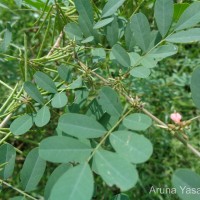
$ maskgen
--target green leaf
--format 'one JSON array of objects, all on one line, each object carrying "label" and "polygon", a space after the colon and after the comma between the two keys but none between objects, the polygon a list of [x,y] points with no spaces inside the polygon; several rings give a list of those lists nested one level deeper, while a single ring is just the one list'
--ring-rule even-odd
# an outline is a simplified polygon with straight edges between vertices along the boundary
[{"label": "green leaf", "polygon": [[133,113],[135,114],[131,114],[126,117],[125,118],[123,121],[123,125],[129,129],[139,131],[144,131],[152,125],[152,121],[150,117],[144,114],[138,113]]},{"label": "green leaf", "polygon": [[0,48],[2,52],[8,51],[7,50],[11,42],[12,38],[12,29],[10,23],[7,23],[7,27],[4,34],[4,38],[2,44],[1,43],[1,48]]},{"label": "green leaf", "polygon": [[[0,3],[0,8],[2,8],[10,11],[11,13],[12,11],[13,10],[9,9],[9,7],[8,7],[4,4]],[[13,13],[14,15],[14,12]]]},{"label": "green leaf", "polygon": [[125,30],[125,40],[126,46],[128,50],[129,51],[133,51],[136,44],[136,42],[135,38],[133,34],[133,31],[131,30],[130,23],[128,23]]},{"label": "green leaf", "polygon": [[187,43],[200,41],[200,28],[194,28],[184,31],[182,31],[175,33],[171,35],[166,38],[166,41],[174,43]]},{"label": "green leaf", "polygon": [[83,44],[88,43],[93,41],[94,40],[94,36],[90,36],[80,42]]},{"label": "green leaf", "polygon": [[145,78],[149,77],[150,73],[151,73],[150,69],[143,66],[138,66],[140,67],[136,67],[131,70],[130,73],[133,77],[140,78]]},{"label": "green leaf", "polygon": [[65,93],[63,92],[61,93],[59,93],[55,94],[51,102],[51,105],[55,108],[61,108],[65,106],[67,104],[68,100],[68,99]]},{"label": "green leaf", "polygon": [[141,13],[136,13],[131,19],[130,23],[131,29],[134,35],[134,37],[136,41],[136,43],[144,52],[148,50],[151,40],[151,36],[150,27],[149,23],[145,15]]},{"label": "green leaf", "polygon": [[184,12],[181,16],[176,25],[175,29],[176,31],[179,30],[186,29],[192,27],[193,27],[198,23],[200,22],[200,11],[199,13],[200,7],[200,2],[195,2],[191,4]]},{"label": "green leaf", "polygon": [[80,77],[79,77],[75,80],[69,85],[69,89],[77,89],[81,87],[82,87],[83,83],[81,75]]},{"label": "green leaf", "polygon": [[87,100],[88,94],[89,96],[89,92],[86,88],[82,88],[80,89],[76,89],[74,93],[75,93],[74,103],[68,107],[70,111],[70,112],[77,113],[78,113],[80,109],[84,106]]},{"label": "green leaf", "polygon": [[157,66],[157,61],[152,55],[151,57],[149,53],[148,55],[143,56],[141,60],[141,65],[146,68],[153,68]]},{"label": "green leaf", "polygon": [[39,153],[40,157],[47,161],[58,163],[78,162],[82,162],[86,160],[89,156],[92,150],[91,147],[88,146],[76,139],[65,136],[54,136],[44,139],[40,144],[39,149]]},{"label": "green leaf", "polygon": [[73,166],[70,164],[62,164],[58,166],[52,173],[48,179],[48,180],[45,187],[44,193],[44,197],[46,200],[50,200],[49,198],[53,187],[60,177],[62,177],[63,174]]},{"label": "green leaf", "polygon": [[[152,30],[150,34],[150,38],[151,37],[149,46],[148,51],[152,50],[152,49],[156,48],[154,47],[159,45],[158,44],[160,41],[161,43],[162,37],[159,31],[155,30]],[[151,52],[147,52],[149,53]]]},{"label": "green leaf", "polygon": [[39,156],[38,152],[38,148],[33,148],[29,153],[26,158],[21,171],[20,170],[20,174],[21,184],[24,191],[29,192],[35,190],[38,184],[44,173],[46,166],[46,162],[42,159]]},{"label": "green leaf", "polygon": [[128,195],[121,193],[116,195],[110,200],[130,200],[130,197],[129,199]]},{"label": "green leaf", "polygon": [[173,0],[156,0],[154,10],[155,18],[158,28],[158,29],[162,36],[163,38],[166,35],[170,27],[172,22],[174,9]]},{"label": "green leaf", "polygon": [[153,150],[153,148],[151,142],[146,138],[142,135],[140,135],[136,133],[128,131],[116,131],[111,134],[109,138],[111,143],[111,144],[117,153],[121,155],[122,157],[126,159],[130,162],[137,164],[138,163],[142,163],[148,160],[152,154]]},{"label": "green leaf", "polygon": [[114,126],[118,120],[122,113],[123,108],[122,107],[118,94],[112,88],[108,87],[103,87],[99,92],[98,96],[93,100],[89,106],[89,108],[87,114],[88,115],[93,117],[97,120],[108,130]]},{"label": "green leaf", "polygon": [[85,21],[91,23],[92,25],[94,21],[93,16],[94,16],[92,6],[89,0],[74,0],[75,5],[78,12],[80,16],[84,18]]},{"label": "green leaf", "polygon": [[122,157],[119,155],[115,153],[103,150],[99,150],[101,151],[97,151],[94,157],[94,160],[97,170],[98,173],[106,183],[109,187],[110,186],[116,185],[121,191],[125,191],[131,189],[136,183],[138,179],[138,174],[136,168],[130,163]]},{"label": "green leaf", "polygon": [[43,106],[37,113],[35,119],[34,117],[34,121],[37,127],[42,127],[44,126],[49,122],[50,118],[50,114],[49,107],[45,106]]},{"label": "green leaf", "polygon": [[97,120],[99,121],[101,117],[102,117],[105,112],[100,104],[98,103],[97,98],[96,98],[92,100],[88,106],[88,109],[86,115],[92,117],[93,117]]},{"label": "green leaf", "polygon": [[172,177],[172,183],[176,190],[177,195],[183,200],[199,200],[199,196],[200,180],[200,176],[194,172],[188,169],[177,169],[174,173]]},{"label": "green leaf", "polygon": [[92,173],[90,168],[89,165],[85,163],[86,164],[81,164],[74,167],[63,174],[58,180],[53,187],[52,190],[50,197],[51,200],[91,200],[92,198],[94,187],[94,182]]},{"label": "green leaf", "polygon": [[63,115],[59,118],[58,127],[64,132],[70,135],[80,138],[96,138],[100,137],[105,134],[105,130],[104,127],[95,120],[94,119],[82,114],[69,113]]},{"label": "green leaf", "polygon": [[44,104],[44,101],[42,96],[37,88],[33,83],[29,82],[25,82],[24,85],[24,89],[29,96],[33,99],[40,104]]},{"label": "green leaf", "polygon": [[79,41],[83,39],[83,34],[78,24],[77,24],[73,22],[74,23],[68,23],[65,27],[65,31],[67,35],[69,38],[69,39],[77,41]]},{"label": "green leaf", "polygon": [[130,67],[131,63],[130,64],[130,59],[128,54],[123,47],[122,48],[119,44],[115,44],[112,48],[112,53],[117,61],[118,61],[118,63],[125,67],[128,67],[126,68]]},{"label": "green leaf", "polygon": [[192,74],[190,86],[191,90],[192,96],[193,101],[197,108],[200,109],[200,67],[196,68]]},{"label": "green leaf", "polygon": [[71,80],[72,67],[68,65],[69,66],[61,65],[58,67],[58,73],[62,80],[67,81],[65,82],[70,82]]},{"label": "green leaf", "polygon": [[93,29],[93,23],[85,21],[83,17],[81,16],[80,15],[78,19],[79,27],[80,27],[82,32],[83,32],[83,35],[87,38],[91,36],[95,37],[96,40],[98,40],[98,36],[95,29]]},{"label": "green leaf", "polygon": [[100,21],[95,24],[93,28],[96,29],[102,28],[103,27],[111,23],[114,19],[114,17],[110,17],[112,18],[107,18]]},{"label": "green leaf", "polygon": [[34,10],[40,10],[44,9],[45,5],[44,0],[42,3],[42,1],[28,0],[24,0],[23,3],[24,6],[30,7]]},{"label": "green leaf", "polygon": [[51,93],[57,93],[57,89],[55,84],[51,78],[49,76],[42,72],[38,71],[34,74],[34,78],[37,85],[43,89]]},{"label": "green leaf", "polygon": [[111,87],[107,87],[108,86],[101,88],[101,89],[97,97],[97,102],[98,100],[99,105],[101,105],[101,109],[105,112],[106,112],[112,116],[114,116],[118,118],[121,116],[123,109],[118,95]]},{"label": "green leaf", "polygon": [[22,0],[14,0],[16,4],[20,9],[22,5]]},{"label": "green leaf", "polygon": [[173,55],[177,53],[178,51],[178,47],[174,45],[170,44],[166,45],[163,45],[156,48],[150,52],[149,56],[155,58],[157,60],[161,60],[165,58]]},{"label": "green leaf", "polygon": [[23,196],[15,196],[17,197],[13,197],[8,200],[25,200],[27,199]]},{"label": "green leaf", "polygon": [[178,21],[180,17],[183,13],[189,6],[191,4],[187,3],[177,3],[175,4],[174,5],[174,12],[173,21],[177,22]]},{"label": "green leaf", "polygon": [[142,59],[142,58],[139,54],[134,52],[130,52],[129,55],[131,62],[131,66],[136,66],[140,64]]},{"label": "green leaf", "polygon": [[10,131],[15,135],[21,135],[25,133],[30,130],[33,125],[33,120],[32,116],[28,115],[29,114],[24,114],[26,115],[23,115],[19,117],[12,122],[10,126]]},{"label": "green leaf", "polygon": [[93,57],[93,62],[99,62],[106,59],[106,53],[104,49],[105,48],[93,48],[91,52],[91,53]]},{"label": "green leaf", "polygon": [[0,170],[0,178],[4,180],[7,179],[12,176],[14,169],[15,164],[16,152],[13,146],[9,144],[4,144],[0,146],[0,165],[4,164],[3,169]]},{"label": "green leaf", "polygon": [[113,0],[108,0],[108,1],[104,7],[102,11],[102,18],[103,18],[113,15],[117,10],[124,2],[126,0],[117,0],[119,1]]},{"label": "green leaf", "polygon": [[96,31],[96,30],[93,29],[94,16],[92,6],[89,0],[75,0],[74,2],[77,10],[79,14],[79,18],[78,19],[79,25],[83,33],[86,38],[92,36],[94,36],[95,40],[99,41],[98,40],[98,35]]},{"label": "green leaf", "polygon": [[119,27],[116,15],[114,18],[114,19],[111,24],[108,25],[106,31],[106,37],[108,41],[110,46],[112,47],[114,45],[118,42],[119,34]]}]

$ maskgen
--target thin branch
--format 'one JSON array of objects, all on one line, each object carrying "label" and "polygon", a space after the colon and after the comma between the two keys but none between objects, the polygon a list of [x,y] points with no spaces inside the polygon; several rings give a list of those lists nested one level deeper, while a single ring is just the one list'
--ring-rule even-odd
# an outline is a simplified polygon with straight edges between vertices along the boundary
[{"label": "thin branch", "polygon": [[[176,134],[174,134],[175,137],[189,149],[196,155],[199,157],[200,157],[200,152],[190,144],[183,138]],[[156,122],[160,125],[169,130],[169,128],[167,124],[166,124],[155,116],[150,112],[142,106],[141,109],[144,113],[150,117]],[[134,106],[135,100],[135,99],[131,97],[124,92],[117,91],[119,92],[125,97],[132,106]],[[103,77],[93,71],[90,71],[90,73],[94,75],[98,78],[102,80],[105,84],[109,84],[109,80],[104,79]],[[89,68],[84,64],[82,62],[78,61],[78,62],[86,72],[87,72]]]},{"label": "thin branch", "polygon": [[49,52],[46,57],[49,57],[51,54],[52,56],[52,54],[56,48],[60,47],[60,45],[63,35],[63,31],[60,32],[62,33],[60,33],[58,38],[57,39],[55,43]]},{"label": "thin branch", "polygon": [[5,127],[5,126],[10,119],[12,115],[12,113],[10,113],[10,114],[6,116],[4,120],[1,122],[0,127],[1,128]]},{"label": "thin branch", "polygon": [[17,188],[6,182],[2,180],[0,180],[0,184],[1,183],[7,186],[8,187],[12,188],[13,189],[23,195],[29,198],[30,199],[35,200],[39,200],[37,199],[32,196]]}]

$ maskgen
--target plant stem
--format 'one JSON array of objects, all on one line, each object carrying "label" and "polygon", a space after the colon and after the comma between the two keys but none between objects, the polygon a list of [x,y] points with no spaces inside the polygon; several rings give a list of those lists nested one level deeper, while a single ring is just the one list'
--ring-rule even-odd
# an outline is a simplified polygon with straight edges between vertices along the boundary
[{"label": "plant stem", "polygon": [[17,83],[14,88],[13,90],[12,88],[12,92],[5,102],[0,109],[0,112],[4,111],[3,110],[8,104],[13,97],[14,94],[17,89],[18,85],[18,83]]},{"label": "plant stem", "polygon": [[0,146],[11,134],[11,132],[10,132],[6,134],[7,135],[3,137],[0,141]]},{"label": "plant stem", "polygon": [[37,57],[38,59],[40,57],[45,43],[47,36],[48,35],[51,23],[51,16],[50,16],[47,27],[45,33],[44,37],[39,50]]},{"label": "plant stem", "polygon": [[8,85],[1,80],[0,79],[0,84],[4,85],[6,87],[11,90],[13,90],[13,88]]},{"label": "plant stem", "polygon": [[53,52],[56,48],[60,47],[60,45],[63,35],[63,31],[61,31],[61,32],[55,43],[49,52],[46,57],[49,57]]},{"label": "plant stem", "polygon": [[4,181],[0,179],[0,182],[8,187],[12,188],[13,189],[23,195],[29,198],[30,199],[35,200],[39,200],[30,195],[19,189]]},{"label": "plant stem", "polygon": [[[190,144],[183,138],[176,134],[174,136],[181,142],[196,155],[199,157],[200,157],[200,152]],[[161,125],[165,128],[169,130],[168,125],[166,124],[155,116],[153,114],[143,107],[141,109],[144,113],[150,117],[156,122]],[[118,90],[119,93],[127,99],[129,103],[133,106],[134,104],[134,98],[131,97],[124,92],[122,92]],[[90,73],[94,75],[98,78],[102,80],[105,84],[109,84],[109,80],[104,79],[103,77],[98,74],[97,75],[94,71],[90,71]],[[89,68],[84,64],[79,61],[78,60],[79,65],[87,72]],[[98,149],[99,148],[104,140],[108,137],[107,134],[109,135],[112,131],[114,129],[112,129],[106,134],[106,138],[97,145]],[[88,160],[90,160],[94,153],[92,153]]]},{"label": "plant stem", "polygon": [[39,33],[43,27],[46,21],[50,14],[53,7],[53,5],[52,5],[49,10],[47,14],[44,19],[44,20],[41,25],[37,32],[36,33],[34,37],[35,38]]},{"label": "plant stem", "polygon": [[12,113],[8,114],[10,115],[7,115],[5,119],[1,122],[0,127],[1,128],[5,127],[5,126],[10,119],[12,115]]},{"label": "plant stem", "polygon": [[24,78],[26,82],[28,80],[27,69],[27,62],[28,58],[27,51],[28,51],[27,44],[27,37],[25,33],[24,36],[24,46],[25,50],[24,55]]}]

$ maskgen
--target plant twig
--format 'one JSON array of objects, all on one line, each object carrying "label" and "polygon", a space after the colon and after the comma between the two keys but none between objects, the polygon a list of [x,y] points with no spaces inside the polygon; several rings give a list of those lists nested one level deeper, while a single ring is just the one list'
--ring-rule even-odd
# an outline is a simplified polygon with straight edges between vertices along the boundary
[{"label": "plant twig", "polygon": [[0,183],[1,183],[7,186],[8,187],[9,187],[13,189],[18,192],[24,196],[28,197],[30,199],[35,200],[39,200],[34,197],[30,195],[19,189],[4,181],[0,179]]},{"label": "plant twig", "polygon": [[6,116],[4,120],[1,122],[0,127],[1,128],[5,127],[5,126],[10,119],[12,115],[12,113],[10,113],[10,114]]},{"label": "plant twig", "polygon": [[55,43],[49,52],[46,57],[50,57],[48,56],[52,55],[53,51],[57,48],[61,46],[60,45],[63,35],[63,31],[60,32],[62,33],[60,33],[58,38],[57,39]]},{"label": "plant twig", "polygon": [[[176,134],[174,134],[175,137],[189,149],[196,155],[199,157],[200,157],[200,152],[190,144],[183,138]],[[150,117],[156,122],[160,125],[169,130],[169,128],[167,124],[166,124],[155,116],[150,112],[142,106],[141,109],[144,113]],[[125,97],[132,106],[134,105],[134,100],[135,102],[134,98],[131,97],[124,92],[117,91],[119,92]],[[103,77],[93,71],[90,71],[90,73],[94,75],[98,78],[102,80],[105,84],[108,84],[109,82],[110,81],[103,78]],[[78,61],[79,65],[82,66],[83,69],[87,71],[88,71],[89,68],[84,64],[82,62]]]}]

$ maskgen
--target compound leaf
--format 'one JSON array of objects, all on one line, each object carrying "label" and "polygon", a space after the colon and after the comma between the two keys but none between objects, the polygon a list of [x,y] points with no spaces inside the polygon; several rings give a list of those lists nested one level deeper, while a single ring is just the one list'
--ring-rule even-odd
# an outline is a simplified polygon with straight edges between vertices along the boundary
[{"label": "compound leaf", "polygon": [[158,28],[158,29],[162,36],[163,38],[166,35],[171,25],[173,17],[173,13],[174,9],[173,0],[156,0],[154,10],[155,18]]},{"label": "compound leaf", "polygon": [[115,185],[120,188],[121,191],[125,191],[128,190],[133,187],[136,183],[138,179],[138,174],[136,169],[135,166],[134,166],[119,155],[115,153],[103,150],[99,150],[101,151],[97,151],[94,157],[95,166],[96,166],[98,174],[100,175],[107,184],[107,185],[111,186]]},{"label": "compound leaf", "polygon": [[3,167],[4,168],[0,169],[0,178],[6,180],[4,179],[8,179],[11,175],[12,176],[14,169],[15,164],[16,152],[13,146],[9,144],[4,144],[0,146],[0,166],[3,165]]},{"label": "compound leaf", "polygon": [[111,134],[109,138],[111,143],[111,144],[117,153],[121,155],[122,157],[135,164],[140,163],[147,161],[150,157],[153,151],[153,148],[151,142],[146,138],[142,135],[140,135],[136,133],[128,131],[116,131]]},{"label": "compound leaf", "polygon": [[104,7],[102,11],[102,18],[103,18],[113,15],[117,10],[124,2],[126,0],[117,0],[119,1],[113,0],[108,0],[108,1]]},{"label": "compound leaf", "polygon": [[196,68],[192,74],[191,82],[190,85],[192,96],[193,101],[196,106],[196,107],[200,109],[200,78],[199,80],[200,74],[200,67]]},{"label": "compound leaf", "polygon": [[102,28],[103,27],[111,23],[114,19],[114,17],[110,17],[112,18],[107,18],[100,21],[95,24],[93,28],[96,29]]},{"label": "compound leaf", "polygon": [[49,122],[50,118],[50,112],[49,107],[45,106],[43,106],[37,113],[34,119],[34,121],[37,127],[41,127],[44,126]]},{"label": "compound leaf", "polygon": [[63,132],[64,132],[70,135],[80,138],[97,138],[102,136],[103,134],[104,136],[105,131],[104,127],[95,120],[92,118],[82,114],[70,113],[62,115],[59,119],[58,126]]},{"label": "compound leaf", "polygon": [[128,66],[129,68],[131,64],[129,55],[128,54],[123,47],[122,48],[119,44],[115,44],[112,48],[112,53],[117,61],[123,66],[128,68]]},{"label": "compound leaf", "polygon": [[42,72],[38,71],[34,74],[35,83],[36,82],[38,86],[47,91],[51,93],[56,93],[57,91],[56,85],[55,84],[51,78],[49,76]]},{"label": "compound leaf", "polygon": [[194,172],[188,169],[177,169],[174,173],[172,177],[172,183],[176,190],[177,195],[183,200],[199,200],[199,194],[200,180],[200,176]]},{"label": "compound leaf", "polygon": [[46,200],[50,200],[49,197],[51,193],[53,187],[60,177],[68,170],[73,166],[70,164],[62,164],[58,166],[52,173],[48,179],[48,180],[45,187],[44,193],[44,197]]},{"label": "compound leaf", "polygon": [[68,100],[68,99],[65,93],[63,92],[55,94],[51,102],[51,105],[55,108],[61,108],[65,106],[67,104]]},{"label": "compound leaf", "polygon": [[24,191],[29,192],[34,190],[38,184],[44,173],[46,166],[46,162],[42,159],[39,156],[38,152],[38,148],[33,148],[29,153],[26,158],[21,171],[20,170],[20,174],[21,184]]},{"label": "compound leaf", "polygon": [[33,99],[40,104],[43,104],[44,102],[43,98],[36,86],[32,83],[27,81],[27,82],[24,83],[24,89],[29,96]]},{"label": "compound leaf", "polygon": [[132,32],[133,32],[136,43],[144,52],[148,50],[151,40],[151,36],[150,27],[149,23],[146,17],[143,13],[136,13],[131,19],[130,24]]},{"label": "compound leaf", "polygon": [[191,4],[183,13],[179,19],[176,25],[175,29],[176,31],[184,29],[190,28],[194,26],[198,23],[200,22],[200,11],[199,13],[200,7],[200,2],[195,2]]},{"label": "compound leaf", "polygon": [[40,143],[39,150],[39,154],[41,158],[48,161],[58,163],[78,162],[80,162],[85,161],[89,156],[92,150],[90,146],[87,145],[76,139],[65,136],[53,136],[45,139]]},{"label": "compound leaf", "polygon": [[19,117],[12,122],[10,126],[10,131],[15,135],[21,135],[25,133],[30,130],[33,125],[33,120],[32,116],[28,115],[29,114],[24,114],[26,115],[23,115]]},{"label": "compound leaf", "polygon": [[133,130],[142,131],[143,131],[150,127],[152,123],[152,121],[150,117],[144,114],[140,113],[133,113],[135,114],[131,114],[126,117],[125,118],[123,121],[123,125],[129,129]]},{"label": "compound leaf", "polygon": [[131,70],[130,73],[133,77],[140,78],[145,78],[149,77],[149,76],[151,72],[149,68],[142,66],[138,66],[140,67],[136,67]]},{"label": "compound leaf", "polygon": [[188,43],[200,41],[200,28],[194,28],[184,31],[182,31],[175,33],[171,35],[166,38],[166,41],[174,43]]},{"label": "compound leaf", "polygon": [[50,197],[51,200],[76,200],[74,199],[81,200],[91,200],[92,198],[94,187],[94,183],[92,172],[88,164],[84,163],[76,166],[66,171],[57,181],[54,185],[52,189],[52,191]]}]

